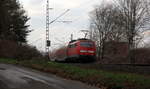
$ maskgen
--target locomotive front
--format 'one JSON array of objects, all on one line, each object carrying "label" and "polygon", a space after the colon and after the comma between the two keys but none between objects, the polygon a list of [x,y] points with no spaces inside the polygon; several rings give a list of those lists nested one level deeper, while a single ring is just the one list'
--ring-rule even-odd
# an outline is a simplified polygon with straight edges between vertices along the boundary
[{"label": "locomotive front", "polygon": [[92,41],[88,39],[79,39],[75,41],[71,41],[69,44],[67,48],[67,54],[68,60],[73,60],[83,62],[90,62],[95,61],[96,57],[95,58],[96,54],[96,49],[95,42]]}]

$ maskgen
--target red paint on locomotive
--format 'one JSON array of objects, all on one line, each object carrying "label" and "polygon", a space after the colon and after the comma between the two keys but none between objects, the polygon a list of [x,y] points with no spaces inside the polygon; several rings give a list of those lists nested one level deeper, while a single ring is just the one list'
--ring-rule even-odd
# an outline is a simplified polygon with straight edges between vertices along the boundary
[{"label": "red paint on locomotive", "polygon": [[94,61],[95,59],[96,53],[96,49],[95,42],[91,41],[93,40],[85,39],[80,39],[76,40],[69,42],[67,49],[67,58],[71,58],[69,59],[74,58],[77,60],[78,59],[82,61],[82,60],[85,61]]}]

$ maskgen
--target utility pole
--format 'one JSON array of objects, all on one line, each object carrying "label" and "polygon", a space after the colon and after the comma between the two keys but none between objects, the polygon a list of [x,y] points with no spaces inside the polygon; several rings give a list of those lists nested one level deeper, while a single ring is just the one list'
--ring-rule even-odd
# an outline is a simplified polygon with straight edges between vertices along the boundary
[{"label": "utility pole", "polygon": [[[66,11],[56,18],[54,20],[50,21],[50,17],[49,10],[54,8],[50,8],[49,5],[49,0],[47,0],[46,9],[46,42],[45,51],[48,55],[49,59],[50,59],[49,53],[50,51],[49,47],[50,49],[51,43],[49,33],[50,27],[49,29],[50,25],[51,24],[55,22],[61,17],[65,15],[70,9],[67,9]],[[60,22],[67,23],[68,22],[72,22],[70,21],[58,21]]]},{"label": "utility pole", "polygon": [[47,0],[46,11],[46,45],[45,50],[48,55],[49,55],[49,49],[50,45],[51,41],[50,43],[49,32],[49,0]]}]

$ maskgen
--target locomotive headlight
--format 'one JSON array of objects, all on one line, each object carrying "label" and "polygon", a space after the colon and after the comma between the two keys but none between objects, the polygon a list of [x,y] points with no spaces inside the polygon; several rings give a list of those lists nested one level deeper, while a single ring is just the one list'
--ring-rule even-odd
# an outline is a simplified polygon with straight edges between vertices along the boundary
[{"label": "locomotive headlight", "polygon": [[87,50],[80,50],[81,53],[89,52]]},{"label": "locomotive headlight", "polygon": [[94,51],[88,51],[88,53],[94,53]]}]

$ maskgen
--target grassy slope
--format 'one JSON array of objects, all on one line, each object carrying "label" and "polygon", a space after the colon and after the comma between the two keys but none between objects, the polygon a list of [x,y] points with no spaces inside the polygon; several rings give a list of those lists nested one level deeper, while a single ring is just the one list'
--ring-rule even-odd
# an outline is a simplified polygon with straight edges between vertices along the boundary
[{"label": "grassy slope", "polygon": [[43,71],[52,73],[57,75],[63,77],[70,79],[77,80],[87,83],[91,85],[98,86],[98,87],[105,86],[108,88],[106,89],[150,89],[150,77],[146,77],[141,75],[133,74],[121,73],[117,73],[107,72],[99,70],[89,69],[84,69],[77,67],[65,64],[56,63],[52,62],[36,61],[31,61],[17,62],[16,60],[6,59],[0,59],[0,62],[3,63],[19,64],[22,65],[29,67],[30,67]]}]

